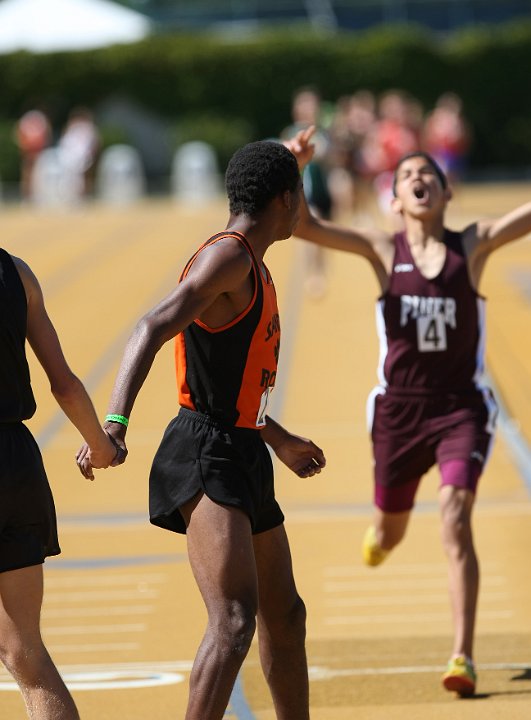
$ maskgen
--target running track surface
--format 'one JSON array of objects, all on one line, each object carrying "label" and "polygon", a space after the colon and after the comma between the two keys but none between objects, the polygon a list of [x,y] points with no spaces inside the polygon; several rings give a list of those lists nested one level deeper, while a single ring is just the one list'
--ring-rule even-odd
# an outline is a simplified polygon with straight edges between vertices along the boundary
[{"label": "running track surface", "polygon": [[[446,588],[446,567],[439,537],[436,473],[430,473],[423,482],[407,538],[380,569],[366,569],[360,561],[360,541],[371,515],[371,453],[365,425],[365,400],[374,383],[377,360],[374,308],[377,287],[364,260],[332,252],[326,254],[327,293],[319,300],[304,292],[305,244],[292,240],[274,246],[266,259],[277,284],[283,328],[281,367],[272,414],[292,431],[311,437],[324,448],[329,464],[319,477],[301,481],[277,466],[277,494],[285,511],[298,586],[307,606],[312,718],[316,720],[450,719],[521,720],[531,717],[531,581],[528,558],[531,536],[530,470],[531,410],[531,242],[529,237],[498,252],[487,268],[482,289],[488,298],[488,369],[504,408],[497,444],[480,487],[474,526],[482,571],[476,654],[479,667],[478,698],[459,702],[440,688],[440,677],[451,648],[451,623]],[[39,410],[30,425],[41,445],[56,500],[63,554],[46,562],[43,631],[48,647],[72,689],[84,720],[183,718],[190,667],[205,624],[205,614],[187,562],[185,539],[150,526],[146,518],[148,471],[165,425],[177,411],[171,342],[161,350],[135,407],[128,436],[130,455],[124,467],[98,472],[94,484],[80,478],[73,459],[81,440],[51,400],[44,374],[29,355]],[[102,417],[121,353],[136,319],[174,287],[184,263],[201,241],[224,227],[227,218],[223,201],[201,208],[185,207],[166,201],[150,201],[122,210],[95,205],[67,213],[47,213],[7,207],[2,210],[2,247],[28,261],[41,280],[49,312],[58,329],[68,361],[87,386]],[[495,216],[529,199],[530,186],[464,187],[452,203],[448,225],[458,229],[477,217]],[[275,717],[253,644],[225,716],[242,720],[271,720]],[[25,719],[22,701],[5,673],[0,672],[0,716],[6,720]],[[375,221],[365,216],[357,224]]]}]

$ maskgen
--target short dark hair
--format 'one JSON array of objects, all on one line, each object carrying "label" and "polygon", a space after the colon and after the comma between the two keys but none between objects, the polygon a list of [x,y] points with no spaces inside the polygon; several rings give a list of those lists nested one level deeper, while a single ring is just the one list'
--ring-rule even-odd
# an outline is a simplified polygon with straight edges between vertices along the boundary
[{"label": "short dark hair", "polygon": [[417,157],[423,158],[433,169],[442,185],[443,189],[446,189],[448,185],[447,177],[440,166],[431,155],[422,151],[416,151],[407,154],[400,158],[395,168],[393,176],[393,184],[392,188],[394,197],[396,194],[396,188],[398,171],[400,167],[406,160]]},{"label": "short dark hair", "polygon": [[257,141],[246,145],[238,150],[232,157],[228,165],[225,177],[225,184],[231,213],[236,214],[244,213],[252,216],[260,212],[277,196],[287,191],[295,192],[300,181],[300,174],[295,156],[281,143],[274,141]]}]

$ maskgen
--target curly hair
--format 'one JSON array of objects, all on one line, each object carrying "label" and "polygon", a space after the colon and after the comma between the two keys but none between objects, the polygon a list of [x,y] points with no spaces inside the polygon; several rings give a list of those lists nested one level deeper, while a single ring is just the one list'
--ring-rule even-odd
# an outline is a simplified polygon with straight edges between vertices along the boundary
[{"label": "curly hair", "polygon": [[300,181],[300,174],[295,156],[281,143],[273,141],[257,141],[246,145],[238,150],[232,157],[228,165],[225,177],[226,190],[229,201],[229,206],[231,214],[240,214],[255,215],[262,211],[274,198],[286,191],[295,192]]}]

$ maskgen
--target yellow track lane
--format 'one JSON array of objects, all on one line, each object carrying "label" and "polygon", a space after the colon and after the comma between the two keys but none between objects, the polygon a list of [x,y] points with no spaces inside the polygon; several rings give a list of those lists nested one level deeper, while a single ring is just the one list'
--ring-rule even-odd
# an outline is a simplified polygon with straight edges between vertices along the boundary
[{"label": "yellow track lane", "polygon": [[[479,491],[475,525],[483,578],[477,632],[478,700],[458,702],[440,688],[439,677],[451,648],[451,625],[446,588],[446,568],[439,537],[436,472],[424,479],[407,538],[380,569],[366,569],[360,559],[361,536],[371,516],[371,453],[365,425],[365,400],[376,379],[377,345],[374,318],[375,283],[364,260],[335,253],[327,253],[328,293],[319,301],[304,294],[304,250],[301,241],[287,241],[272,248],[267,259],[278,289],[283,327],[280,379],[276,392],[277,419],[294,432],[311,437],[324,448],[329,464],[319,477],[302,481],[277,466],[277,493],[286,514],[297,581],[308,608],[308,656],[311,669],[312,719],[322,720],[409,718],[484,720],[491,718],[525,720],[531,711],[531,586],[527,555],[531,540],[531,502],[509,446],[500,434]],[[171,343],[161,350],[134,409],[128,438],[130,454],[124,467],[98,473],[94,484],[80,478],[73,457],[81,439],[63,420],[48,390],[45,376],[29,355],[39,410],[29,425],[41,444],[58,511],[62,556],[47,561],[43,629],[47,645],[70,683],[76,673],[81,686],[97,677],[95,689],[73,689],[84,720],[178,718],[184,715],[189,669],[204,628],[205,614],[186,559],[186,542],[147,523],[147,478],[151,460],[167,422],[177,411]],[[225,203],[194,210],[163,201],[147,201],[122,211],[96,205],[68,214],[33,213],[21,208],[4,209],[1,246],[25,259],[41,279],[48,308],[73,368],[86,382],[102,417],[124,343],[138,317],[174,287],[183,264],[199,243],[226,224]],[[523,436],[531,443],[531,243],[529,238],[499,251],[487,269],[483,290],[488,297],[488,368]],[[529,198],[529,186],[463,188],[454,201],[449,224],[457,228],[480,216],[496,215]],[[254,645],[241,673],[241,692],[248,709],[232,706],[227,716],[245,720],[272,720],[274,716]],[[0,715],[7,720],[20,720],[26,716],[17,692],[1,690],[8,677],[0,673]],[[124,680],[125,687],[110,689],[111,678]]]}]

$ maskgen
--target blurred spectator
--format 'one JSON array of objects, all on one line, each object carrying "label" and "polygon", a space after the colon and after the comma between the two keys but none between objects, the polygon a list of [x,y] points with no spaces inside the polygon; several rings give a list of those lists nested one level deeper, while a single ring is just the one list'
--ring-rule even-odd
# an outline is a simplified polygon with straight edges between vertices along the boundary
[{"label": "blurred spectator", "polygon": [[439,98],[434,109],[428,116],[424,125],[423,138],[423,147],[437,162],[446,174],[450,182],[455,183],[462,177],[471,143],[471,134],[463,114],[462,99],[453,92],[447,92]]},{"label": "blurred spectator", "polygon": [[391,208],[393,172],[400,158],[404,155],[419,149],[420,145],[419,130],[420,120],[422,116],[422,109],[419,103],[400,90],[390,90],[381,96],[378,105],[378,118],[372,129],[367,135],[361,152],[364,171],[373,181],[378,198],[379,207],[382,212],[389,213]]},{"label": "blurred spectator", "polygon": [[[321,99],[319,94],[313,87],[302,87],[293,95],[291,112],[292,116],[292,123],[281,132],[281,140],[289,139],[303,129],[315,124],[316,130],[313,139],[315,146],[314,158],[306,167],[303,174],[304,192],[308,203],[313,212],[326,219],[331,218],[332,200],[328,186],[328,182],[326,160],[330,144],[328,133],[322,128],[321,117]],[[310,295],[316,298],[321,297],[326,289],[325,257],[323,249],[316,245],[310,244],[305,244],[306,270],[305,286]]]},{"label": "blurred spectator", "polygon": [[21,196],[26,199],[31,198],[33,172],[36,161],[42,151],[50,145],[52,137],[52,131],[50,123],[45,113],[37,109],[27,111],[22,115],[15,127],[15,139],[21,155]]},{"label": "blurred spectator", "polygon": [[78,185],[78,194],[80,198],[93,192],[95,165],[100,149],[100,137],[91,111],[83,106],[72,110],[59,140],[58,147],[65,170]]},{"label": "blurred spectator", "polygon": [[362,149],[364,145],[366,136],[371,132],[376,120],[376,101],[373,93],[367,90],[360,90],[353,95],[341,97],[338,101],[336,113],[330,127],[330,138],[331,146],[329,155],[331,167],[329,174],[329,186],[333,201],[334,212],[338,214],[349,213],[359,200],[359,196],[363,194],[363,188],[367,185],[363,181],[363,174]]}]

